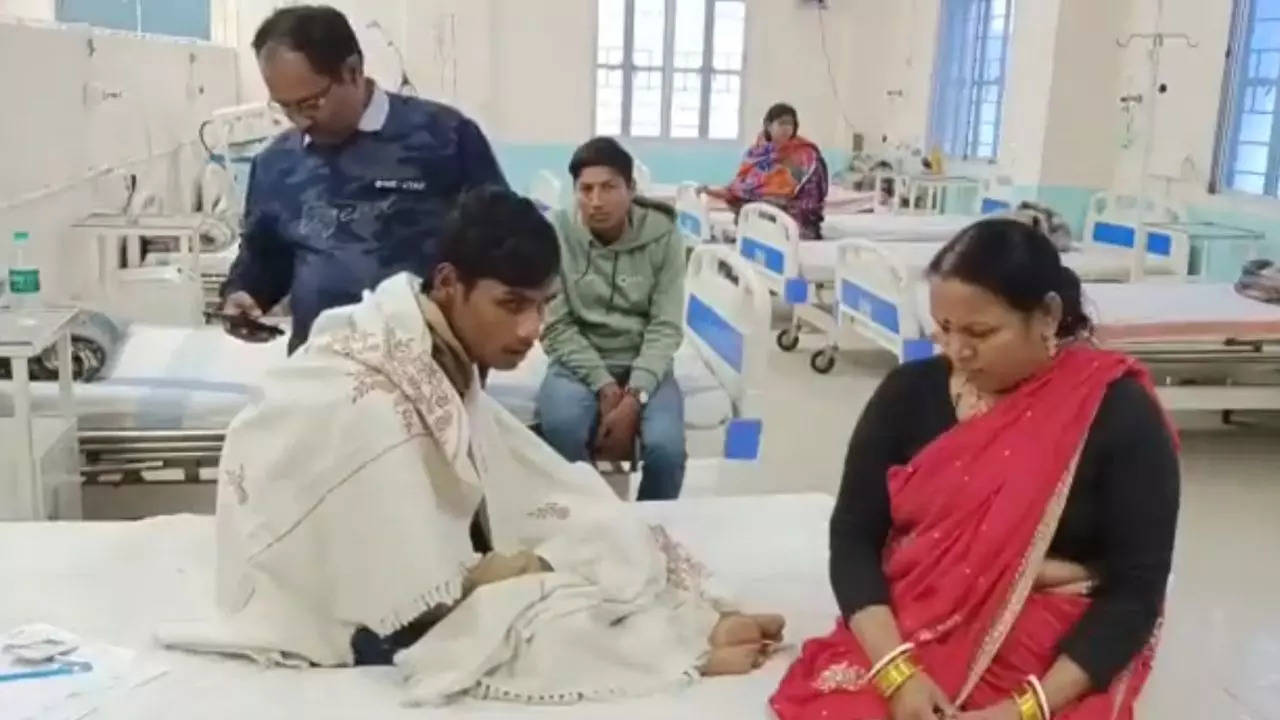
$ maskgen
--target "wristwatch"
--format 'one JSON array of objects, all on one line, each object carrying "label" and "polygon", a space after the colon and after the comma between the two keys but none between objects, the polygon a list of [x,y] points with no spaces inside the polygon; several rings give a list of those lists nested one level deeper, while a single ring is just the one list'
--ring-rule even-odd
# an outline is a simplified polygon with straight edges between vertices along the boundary
[{"label": "wristwatch", "polygon": [[628,387],[627,392],[637,399],[642,407],[646,406],[649,400],[650,396],[647,391],[635,388]]}]

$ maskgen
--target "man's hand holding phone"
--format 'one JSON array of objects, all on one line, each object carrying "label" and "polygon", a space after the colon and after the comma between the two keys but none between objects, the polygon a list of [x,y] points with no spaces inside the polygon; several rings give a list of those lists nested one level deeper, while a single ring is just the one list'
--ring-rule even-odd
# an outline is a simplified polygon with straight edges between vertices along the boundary
[{"label": "man's hand holding phone", "polygon": [[285,334],[284,329],[262,322],[263,312],[254,299],[246,292],[237,291],[228,295],[224,302],[222,311],[217,313],[207,313],[207,318],[220,320],[226,332],[234,337],[247,342],[256,343],[268,342]]}]

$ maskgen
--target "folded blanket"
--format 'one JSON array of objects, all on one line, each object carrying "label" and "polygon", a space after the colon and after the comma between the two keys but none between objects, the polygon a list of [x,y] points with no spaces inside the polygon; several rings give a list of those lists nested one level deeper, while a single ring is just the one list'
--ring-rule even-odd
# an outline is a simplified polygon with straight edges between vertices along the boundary
[{"label": "folded blanket", "polygon": [[1280,304],[1280,266],[1271,260],[1261,259],[1248,261],[1244,266],[1241,277],[1235,287],[1238,293],[1246,297],[1272,304]]},{"label": "folded blanket", "polygon": [[[124,337],[129,323],[92,310],[81,310],[71,325],[73,380],[80,382],[93,382],[113,358]],[[58,379],[57,348],[53,346],[29,361],[29,375],[33,381],[50,381]],[[8,359],[0,359],[0,379],[12,379],[12,368]]]}]

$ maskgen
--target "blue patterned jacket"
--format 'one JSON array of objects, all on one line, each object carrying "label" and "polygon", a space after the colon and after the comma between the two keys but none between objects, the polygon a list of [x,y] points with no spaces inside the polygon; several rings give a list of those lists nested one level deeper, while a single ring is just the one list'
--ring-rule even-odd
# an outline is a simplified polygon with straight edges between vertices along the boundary
[{"label": "blue patterned jacket", "polygon": [[449,106],[377,90],[355,136],[337,148],[313,144],[295,128],[280,135],[253,160],[248,186],[244,235],[222,293],[244,290],[266,311],[288,296],[294,322],[289,352],[304,344],[314,319],[324,310],[360,301],[362,291],[403,270],[424,276],[435,263],[437,238],[461,191],[483,185],[507,185],[486,138],[474,122]]}]

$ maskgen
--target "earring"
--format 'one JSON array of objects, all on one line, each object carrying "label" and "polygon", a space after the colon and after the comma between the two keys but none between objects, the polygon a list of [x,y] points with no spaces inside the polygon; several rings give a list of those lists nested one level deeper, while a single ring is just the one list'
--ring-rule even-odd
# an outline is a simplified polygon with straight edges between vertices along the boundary
[{"label": "earring", "polygon": [[1050,332],[1045,332],[1042,337],[1047,353],[1050,358],[1056,357],[1058,350],[1058,340],[1054,334]]}]

